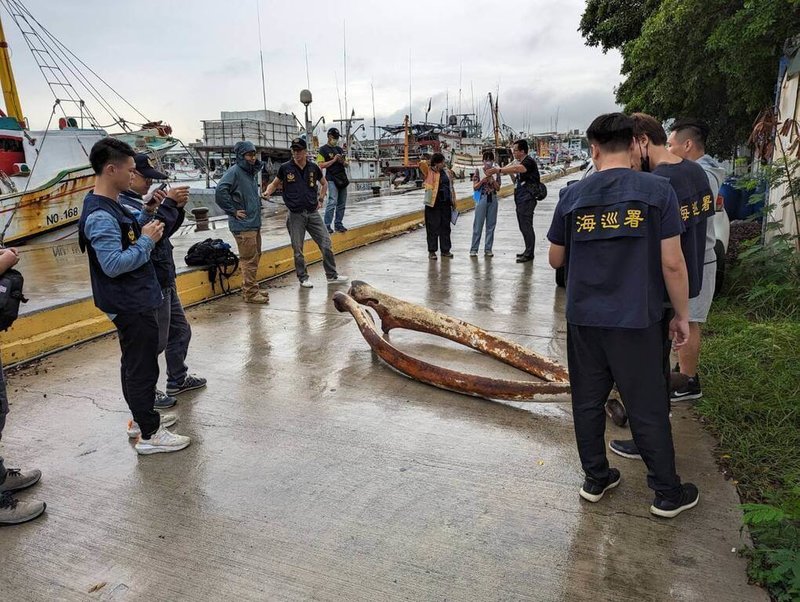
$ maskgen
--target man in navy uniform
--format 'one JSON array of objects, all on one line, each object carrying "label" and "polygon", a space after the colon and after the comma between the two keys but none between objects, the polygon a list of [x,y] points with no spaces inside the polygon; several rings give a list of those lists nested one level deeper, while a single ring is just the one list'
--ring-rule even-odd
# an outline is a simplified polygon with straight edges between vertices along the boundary
[{"label": "man in navy uniform", "polygon": [[158,220],[150,221],[142,226],[132,213],[118,202],[118,197],[130,187],[135,167],[133,148],[121,141],[110,137],[99,141],[92,147],[89,158],[96,177],[95,187],[85,198],[79,224],[79,245],[89,256],[90,277],[95,305],[107,314],[116,327],[121,350],[121,379],[123,395],[139,431],[135,448],[139,455],[178,451],[190,445],[191,438],[171,433],[166,427],[175,422],[176,416],[161,415],[154,409],[154,393],[159,375],[158,358],[159,329],[157,312],[163,297],[150,254],[163,235],[164,223]]},{"label": "man in navy uniform", "polygon": [[305,235],[307,231],[321,251],[325,273],[329,284],[342,283],[348,280],[346,276],[338,273],[329,234],[318,212],[325,198],[328,185],[319,166],[315,163],[308,161],[306,140],[300,138],[294,138],[290,145],[292,160],[281,165],[276,176],[266,189],[264,195],[267,199],[282,184],[284,202],[288,210],[287,225],[294,254],[295,268],[301,287],[306,288],[314,287],[309,279],[303,250]]},{"label": "man in navy uniform", "polygon": [[[683,228],[675,194],[667,180],[630,169],[634,143],[632,118],[615,112],[597,117],[586,132],[597,171],[593,176],[561,190],[548,236],[551,243],[549,258],[552,268],[566,266],[566,293],[567,345],[576,441],[585,477],[580,496],[588,501],[598,502],[606,491],[620,484],[620,471],[609,467],[604,437],[605,423],[604,405],[615,381],[626,405],[633,435],[648,469],[648,484],[656,493],[650,512],[668,519],[698,504],[698,489],[690,483],[682,484],[676,472],[668,402],[667,382],[662,367],[664,338],[669,331],[677,348],[684,345],[688,337],[688,280],[680,243]],[[667,293],[674,309],[674,316],[665,312],[664,301]]]},{"label": "man in navy uniform", "polygon": [[[645,172],[651,172],[668,180],[677,197],[680,217],[684,227],[680,240],[688,277],[688,295],[690,299],[697,299],[702,291],[706,252],[706,235],[708,219],[714,216],[714,200],[708,179],[702,167],[693,161],[682,158],[670,152],[666,146],[668,138],[661,123],[651,116],[643,113],[632,114],[636,141],[632,155],[632,168]],[[634,440],[612,440],[608,445],[614,453],[629,459],[641,459],[641,455]],[[663,368],[668,378],[670,366],[670,342],[665,338],[663,349]],[[628,405],[623,393],[623,403]]]},{"label": "man in navy uniform", "polygon": [[346,206],[347,190],[349,183],[346,172],[346,168],[348,164],[343,148],[339,145],[340,134],[338,128],[330,128],[327,133],[328,137],[328,143],[319,148],[317,161],[320,168],[325,170],[325,178],[327,182],[327,197],[324,215],[324,223],[329,233],[338,232],[346,232],[347,228],[342,224]]}]

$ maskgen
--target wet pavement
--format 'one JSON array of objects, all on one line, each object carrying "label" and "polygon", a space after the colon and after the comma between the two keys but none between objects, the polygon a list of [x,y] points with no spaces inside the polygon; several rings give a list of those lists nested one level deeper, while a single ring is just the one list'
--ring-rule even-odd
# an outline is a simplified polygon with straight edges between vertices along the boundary
[{"label": "wet pavement", "polygon": [[[20,246],[21,258],[19,269],[23,270],[25,278],[25,293],[30,301],[20,307],[20,313],[25,314],[91,297],[87,257],[80,250],[77,237],[77,230],[74,226],[71,231],[63,240]],[[400,191],[378,197],[362,197],[348,203],[345,219],[345,226],[352,227],[416,211],[422,207],[423,191],[414,189],[410,191],[406,187]],[[174,253],[178,273],[189,270],[183,259],[191,245],[207,238],[220,238],[231,244],[236,251],[236,244],[227,224],[227,218],[216,218],[210,221],[210,230],[195,232],[195,224],[187,219],[182,227],[171,239],[175,247]],[[285,224],[287,211],[280,198],[262,202],[262,223],[263,251],[289,245],[289,239]],[[456,192],[459,198],[471,196],[471,183],[462,181],[456,183]]]},{"label": "wet pavement", "polygon": [[[327,287],[320,263],[310,268],[314,289],[300,289],[292,274],[267,283],[272,301],[268,306],[246,305],[233,296],[189,309],[194,334],[189,359],[191,371],[209,378],[208,388],[182,395],[175,411],[181,417],[175,431],[193,436],[193,445],[179,453],[137,457],[124,432],[127,415],[119,390],[117,340],[109,336],[49,357],[9,376],[11,412],[0,452],[13,465],[42,468],[44,480],[24,496],[48,501],[46,516],[29,524],[0,530],[0,600],[325,600],[768,600],[763,591],[746,584],[745,563],[735,552],[742,544],[736,489],[719,475],[712,452],[714,442],[684,407],[673,414],[679,473],[700,486],[701,505],[671,521],[651,517],[643,463],[612,457],[624,476],[620,487],[592,506],[577,496],[582,477],[574,443],[569,404],[497,404],[439,390],[400,376],[375,358],[349,315],[337,313],[329,299],[335,287]],[[544,238],[559,184],[551,183],[549,196],[536,211],[537,255],[534,264],[513,263],[521,243],[511,200],[502,200],[493,258],[467,256],[473,214],[464,214],[454,229],[453,260],[428,261],[423,230],[336,256],[340,271],[393,295],[463,318],[564,362],[563,292],[554,286]],[[401,348],[450,366],[501,376],[519,373],[476,353],[423,334],[393,331],[390,339]],[[628,431],[609,425],[609,437],[625,436]]]}]

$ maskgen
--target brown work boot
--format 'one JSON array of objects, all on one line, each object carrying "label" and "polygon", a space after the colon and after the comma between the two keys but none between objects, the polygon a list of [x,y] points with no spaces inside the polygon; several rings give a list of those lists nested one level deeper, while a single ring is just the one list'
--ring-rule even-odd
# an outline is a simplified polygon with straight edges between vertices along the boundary
[{"label": "brown work boot", "polygon": [[46,503],[38,501],[22,501],[14,498],[10,492],[0,493],[0,525],[11,525],[24,523],[34,519],[41,515],[46,510]]},{"label": "brown work boot", "polygon": [[250,303],[263,304],[267,304],[269,301],[269,297],[268,293],[263,292],[259,292],[252,296],[244,298],[245,302]]}]

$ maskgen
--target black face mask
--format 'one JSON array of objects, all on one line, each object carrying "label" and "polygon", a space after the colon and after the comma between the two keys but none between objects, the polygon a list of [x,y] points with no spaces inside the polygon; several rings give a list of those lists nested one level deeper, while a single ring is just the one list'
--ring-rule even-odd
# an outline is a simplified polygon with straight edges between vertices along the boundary
[{"label": "black face mask", "polygon": [[[649,154],[647,155],[642,155],[640,159],[640,170],[643,172],[650,172]],[[639,146],[640,150],[641,155],[641,143]]]}]

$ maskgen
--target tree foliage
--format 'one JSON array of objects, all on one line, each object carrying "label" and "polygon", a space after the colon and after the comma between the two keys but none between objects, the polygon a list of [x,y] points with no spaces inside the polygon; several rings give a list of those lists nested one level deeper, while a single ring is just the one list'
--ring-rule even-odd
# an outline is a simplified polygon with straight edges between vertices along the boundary
[{"label": "tree foliage", "polygon": [[706,119],[713,128],[708,149],[720,155],[729,155],[738,144],[745,142],[755,117],[761,109],[773,102],[779,61],[786,39],[800,33],[800,0],[639,0],[629,3],[619,0],[588,0],[579,28],[588,44],[620,49],[623,57],[622,75],[626,77],[617,90],[617,100],[628,111],[643,111],[662,119],[691,116]]}]

